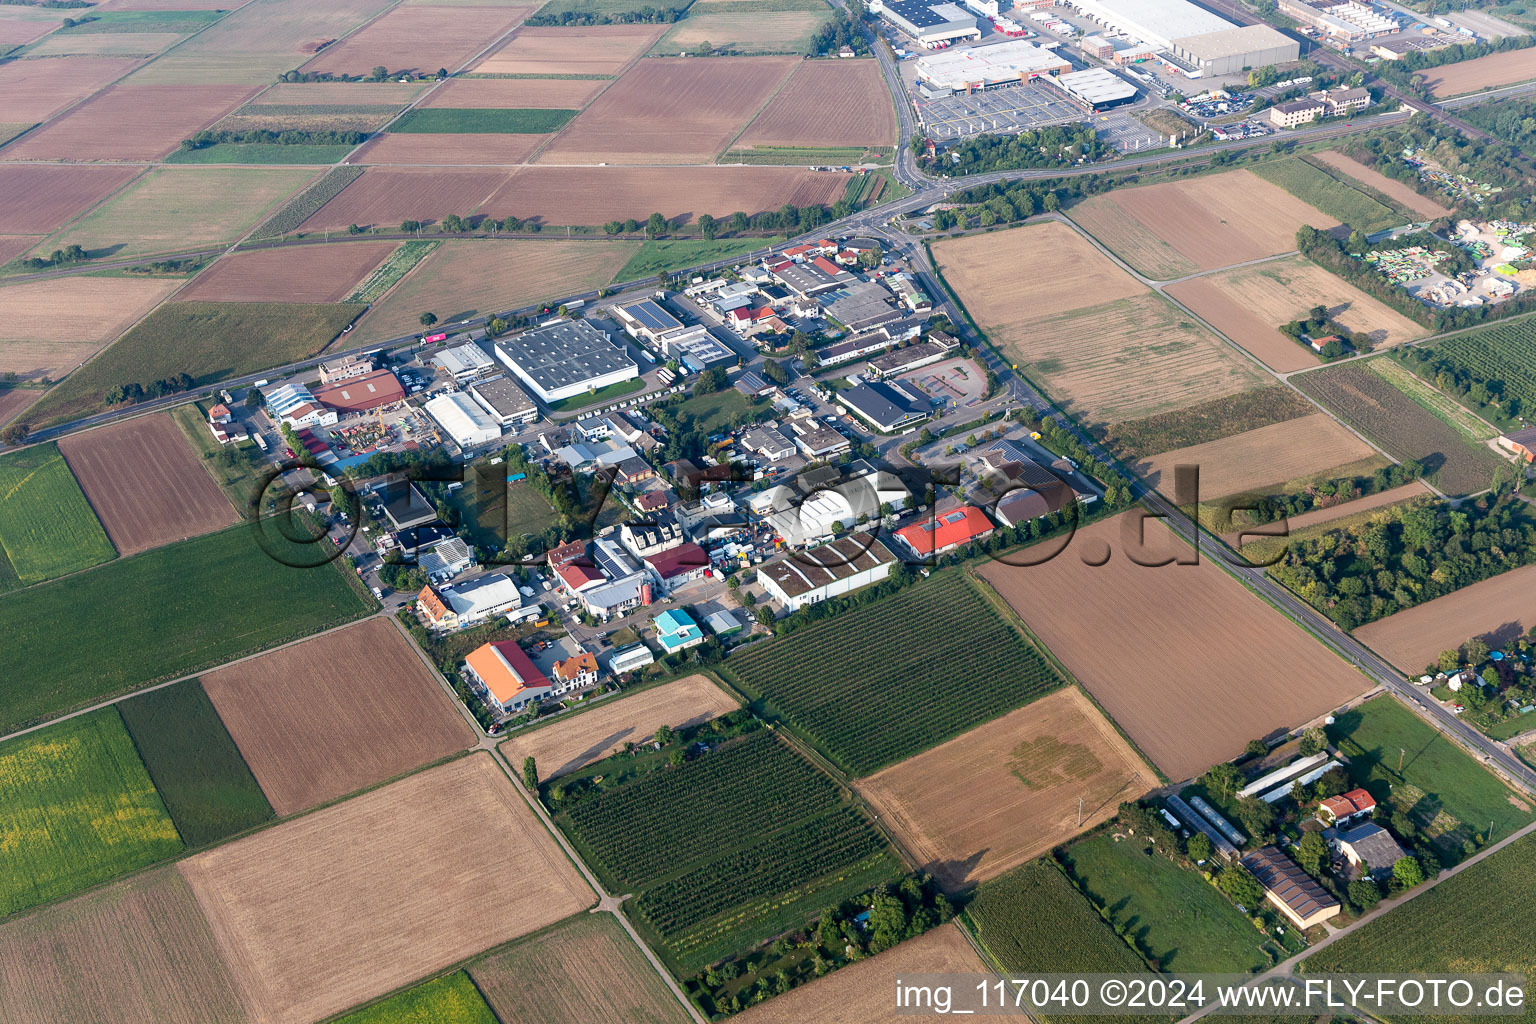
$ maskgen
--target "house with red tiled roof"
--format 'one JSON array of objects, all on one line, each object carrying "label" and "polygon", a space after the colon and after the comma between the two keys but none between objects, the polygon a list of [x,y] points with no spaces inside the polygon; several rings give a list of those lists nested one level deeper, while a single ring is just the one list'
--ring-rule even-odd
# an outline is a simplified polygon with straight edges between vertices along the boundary
[{"label": "house with red tiled roof", "polygon": [[595,657],[591,652],[583,651],[575,656],[556,662],[553,667],[554,679],[554,693],[560,694],[596,684],[598,677],[598,665]]},{"label": "house with red tiled roof", "polygon": [[457,628],[458,623],[456,613],[447,605],[430,585],[425,585],[419,592],[416,603],[417,612],[435,629],[446,630]]},{"label": "house with red tiled roof", "polygon": [[532,702],[544,700],[552,694],[553,686],[514,640],[485,644],[470,653],[462,667],[463,674],[471,689],[484,699],[497,712],[504,715],[520,710]]},{"label": "house with red tiled roof", "polygon": [[896,536],[920,558],[940,555],[969,543],[986,538],[993,532],[994,526],[981,509],[968,505],[936,515],[930,520],[915,523],[896,531]]},{"label": "house with red tiled roof", "polygon": [[547,563],[552,567],[556,567],[583,557],[587,551],[585,541],[575,540],[547,550]]},{"label": "house with red tiled roof", "polygon": [[606,578],[596,566],[582,561],[571,561],[555,567],[555,573],[564,587],[573,595],[583,590],[606,582]]},{"label": "house with red tiled roof", "polygon": [[1319,818],[1326,822],[1342,824],[1372,813],[1377,803],[1370,793],[1361,787],[1340,795],[1329,797],[1321,801],[1319,807]]}]

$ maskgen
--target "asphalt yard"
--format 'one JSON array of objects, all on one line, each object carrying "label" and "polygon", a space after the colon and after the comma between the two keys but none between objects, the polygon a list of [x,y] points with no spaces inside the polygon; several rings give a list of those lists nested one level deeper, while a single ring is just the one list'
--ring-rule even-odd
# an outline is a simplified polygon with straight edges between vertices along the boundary
[{"label": "asphalt yard", "polygon": [[1013,133],[1043,126],[1084,120],[1086,113],[1051,85],[1028,83],[969,94],[936,95],[930,100],[919,91],[913,93],[920,120],[936,140],[960,138],[980,133]]}]

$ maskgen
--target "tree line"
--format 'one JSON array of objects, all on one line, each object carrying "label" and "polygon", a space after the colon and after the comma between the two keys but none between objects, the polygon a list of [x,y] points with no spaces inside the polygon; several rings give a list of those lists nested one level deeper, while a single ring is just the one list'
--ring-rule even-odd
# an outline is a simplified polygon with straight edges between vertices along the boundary
[{"label": "tree line", "polygon": [[221,144],[302,145],[358,145],[369,138],[369,133],[360,131],[325,131],[291,130],[275,131],[258,129],[241,131],[221,130],[203,130],[181,141],[180,150],[184,152],[194,151]]},{"label": "tree line", "polygon": [[557,14],[537,14],[525,19],[524,24],[536,27],[559,26],[584,26],[634,24],[670,24],[681,20],[686,16],[689,4],[681,7],[665,7],[659,8],[647,5],[634,10],[601,13],[565,10]]},{"label": "tree line", "polygon": [[913,153],[920,165],[962,175],[1002,170],[1061,167],[1099,160],[1113,152],[1113,147],[1100,140],[1091,124],[1078,122],[1027,130],[1015,135],[979,135],[954,142],[932,157],[927,154],[926,140],[916,136],[912,145]]}]

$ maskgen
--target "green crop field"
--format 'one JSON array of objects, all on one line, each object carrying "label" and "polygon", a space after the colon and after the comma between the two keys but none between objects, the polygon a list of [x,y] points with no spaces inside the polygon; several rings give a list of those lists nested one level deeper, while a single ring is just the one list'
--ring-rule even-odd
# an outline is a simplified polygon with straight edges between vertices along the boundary
[{"label": "green crop field", "polygon": [[497,1019],[469,977],[462,970],[416,986],[364,1009],[353,1012],[339,1019],[335,1024],[498,1024]]},{"label": "green crop field", "polygon": [[571,109],[519,108],[458,108],[434,107],[412,110],[389,128],[392,133],[481,134],[542,134],[557,131],[579,112]]},{"label": "green crop field", "polygon": [[1465,859],[1469,845],[1490,842],[1499,840],[1533,820],[1532,808],[1457,746],[1392,697],[1384,695],[1337,716],[1335,723],[1328,727],[1329,736],[1350,759],[1348,767],[1353,780],[1415,823],[1421,841],[1413,844],[1419,853],[1432,852],[1445,867]]},{"label": "green crop field", "polygon": [[181,836],[190,848],[208,845],[273,819],[274,812],[199,681],[192,679],[127,699],[117,705],[134,743]]},{"label": "green crop field", "polygon": [[346,301],[352,302],[373,303],[379,298],[436,248],[440,243],[435,240],[417,240],[403,243],[353,291]]},{"label": "green crop field", "polygon": [[63,422],[103,409],[108,391],[134,382],[142,386],[183,373],[189,374],[197,387],[305,358],[320,351],[366,308],[362,303],[304,304],[242,302],[171,302],[160,306],[114,344],[66,378],[29,411],[28,419],[34,428]]},{"label": "green crop field", "polygon": [[1252,165],[1253,172],[1350,227],[1369,233],[1406,223],[1414,218],[1398,213],[1356,188],[1298,157],[1289,157]]},{"label": "green crop field", "polygon": [[192,150],[179,150],[167,157],[165,162],[175,164],[330,165],[341,160],[357,147],[345,144],[327,145],[290,145],[247,143],[220,143]]},{"label": "green crop field", "polygon": [[617,282],[626,282],[718,260],[735,258],[782,241],[782,236],[770,238],[734,238],[710,240],[696,239],[657,240],[646,241],[641,248],[625,265],[613,279]]},{"label": "green crop field", "polygon": [[1147,844],[1138,839],[1116,841],[1112,835],[1103,834],[1068,848],[1065,860],[1081,887],[1097,905],[1105,909],[1117,929],[1123,930],[1160,969],[1174,973],[1209,972],[1243,973],[1272,964],[1262,947],[1265,939],[1220,891],[1209,884],[1198,873],[1177,865],[1160,854],[1146,855]]},{"label": "green crop field", "polygon": [[28,585],[83,569],[114,558],[117,554],[57,446],[51,442],[0,456],[0,549],[11,571],[0,575],[0,589],[9,589],[6,579]]},{"label": "green crop field", "polygon": [[659,940],[666,955],[684,975],[802,922],[824,906],[835,903],[899,874],[900,862],[862,813],[846,802],[843,791],[769,730],[761,729],[724,743],[678,768],[661,769],[600,790],[562,808],[555,818],[605,883],[616,891],[639,892],[626,910]]},{"label": "green crop field", "polygon": [[[1536,917],[1536,838],[1527,837],[1456,875],[1307,958],[1299,968],[1304,974],[1351,973],[1408,973],[1419,974],[1487,972],[1528,974],[1536,957],[1536,931],[1530,924]],[[1467,1017],[1414,1017],[1400,1019],[1426,1022],[1465,1021]],[[1528,1007],[1521,1020],[1532,1017]]]},{"label": "green crop field", "polygon": [[0,916],[59,897],[178,853],[184,846],[115,709],[106,708],[0,744]]},{"label": "green crop field", "polygon": [[61,28],[59,33],[72,35],[110,33],[189,33],[196,32],[225,16],[228,10],[151,10],[90,13],[77,17],[77,23],[72,28]]},{"label": "green crop field", "polygon": [[[168,546],[0,598],[0,680],[0,731],[6,731],[152,683],[191,673],[359,618],[376,607],[333,564],[305,570],[279,563],[256,542],[250,527],[238,527]],[[280,557],[300,565],[310,546],[270,538],[267,544]]]},{"label": "green crop field", "polygon": [[[1039,652],[957,572],[945,572],[890,596],[731,657],[727,674],[748,694],[763,701],[768,713],[778,715],[838,765],[854,775],[864,775],[908,757],[1022,705],[1064,684],[1062,679]],[[935,666],[956,683],[935,693]]]}]

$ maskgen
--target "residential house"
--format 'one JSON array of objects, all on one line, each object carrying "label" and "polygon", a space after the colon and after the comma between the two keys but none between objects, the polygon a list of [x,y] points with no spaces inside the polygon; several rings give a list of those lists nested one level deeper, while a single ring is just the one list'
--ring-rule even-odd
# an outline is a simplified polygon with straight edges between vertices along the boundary
[{"label": "residential house", "polygon": [[249,432],[223,403],[214,405],[209,411],[208,422],[210,430],[214,437],[221,445],[249,440]]},{"label": "residential house", "polygon": [[598,665],[595,657],[591,652],[583,651],[569,658],[555,662],[553,666],[553,690],[556,695],[595,685],[598,679]]},{"label": "residential house", "polygon": [[1341,795],[1328,797],[1320,802],[1318,817],[1326,824],[1346,825],[1357,819],[1371,815],[1377,803],[1370,793],[1362,788],[1357,788]]},{"label": "residential house", "polygon": [[547,699],[553,692],[553,685],[538,669],[515,641],[508,640],[483,645],[469,654],[462,666],[462,673],[471,690],[487,702],[492,710],[503,716],[517,712],[529,704]]},{"label": "residential house", "polygon": [[583,558],[586,553],[586,542],[579,540],[574,540],[549,549],[546,554],[547,564],[552,568]]},{"label": "residential house", "polygon": [[373,359],[368,356],[351,355],[327,362],[322,362],[319,367],[320,379],[323,384],[329,384],[366,374],[374,370]]},{"label": "residential house", "polygon": [[[1340,903],[1318,883],[1277,847],[1270,845],[1243,856],[1241,862],[1256,878],[1264,888],[1267,900],[1299,929],[1308,930],[1340,913]],[[1252,912],[1258,908],[1247,908]]]},{"label": "residential house", "polygon": [[650,490],[636,497],[633,502],[634,508],[643,515],[654,515],[667,508],[672,503],[665,489]]},{"label": "residential house", "polygon": [[672,514],[666,513],[649,520],[626,521],[619,528],[620,539],[625,547],[636,556],[642,558],[672,548],[685,540],[683,527]]},{"label": "residential house", "polygon": [[653,625],[657,632],[658,640],[666,654],[674,654],[702,644],[704,640],[702,629],[686,612],[670,608],[653,618]]}]

